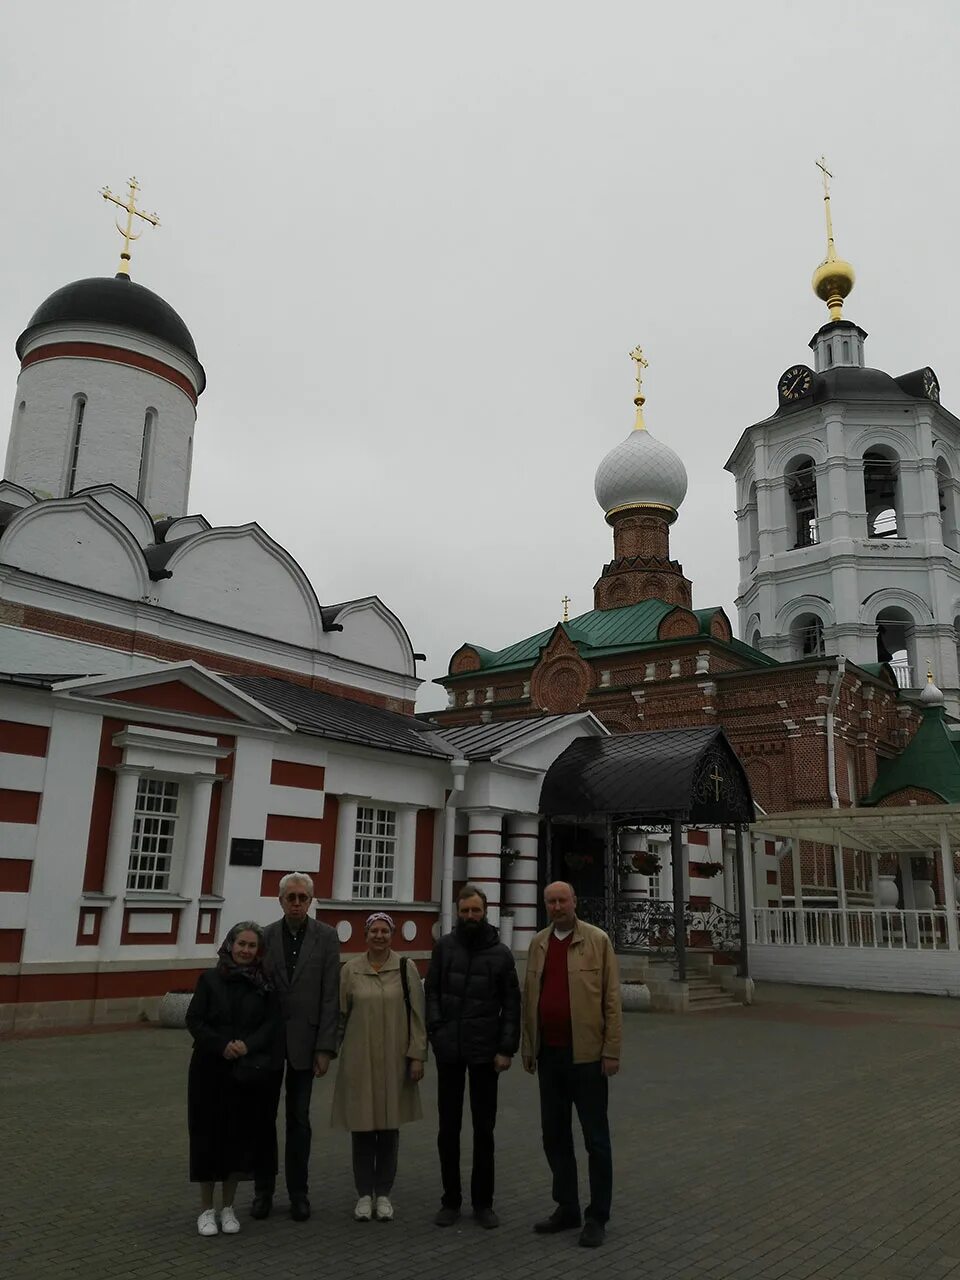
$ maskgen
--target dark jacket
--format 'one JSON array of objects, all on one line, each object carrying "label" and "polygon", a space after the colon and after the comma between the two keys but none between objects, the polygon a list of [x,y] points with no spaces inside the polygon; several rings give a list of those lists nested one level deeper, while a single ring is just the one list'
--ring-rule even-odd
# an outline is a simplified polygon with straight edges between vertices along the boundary
[{"label": "dark jacket", "polygon": [[294,1069],[303,1070],[313,1067],[314,1055],[321,1052],[336,1057],[339,1014],[340,958],[339,940],[334,928],[309,917],[306,922],[307,933],[302,943],[292,981],[287,976],[282,930],[287,927],[282,919],[267,926],[264,931],[264,969],[277,992],[284,1025],[279,1044],[279,1059],[286,1057]]},{"label": "dark jacket", "polygon": [[186,1015],[186,1024],[193,1038],[195,1053],[221,1058],[228,1043],[236,1039],[244,1041],[249,1055],[271,1054],[280,1026],[278,1001],[274,992],[259,990],[251,983],[242,979],[227,980],[214,968],[201,973]]},{"label": "dark jacket", "polygon": [[485,921],[476,936],[467,941],[459,926],[439,939],[434,948],[425,984],[427,1030],[437,1061],[444,1064],[460,1061],[475,1063],[491,1061],[498,1054],[513,1056],[517,1052],[520,1035],[520,992],[514,959],[510,949],[500,942],[497,930]]}]

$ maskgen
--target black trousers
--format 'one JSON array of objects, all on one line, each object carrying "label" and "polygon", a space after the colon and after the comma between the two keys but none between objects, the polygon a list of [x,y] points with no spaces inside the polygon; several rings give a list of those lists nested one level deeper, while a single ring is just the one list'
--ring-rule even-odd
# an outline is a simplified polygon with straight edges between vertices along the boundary
[{"label": "black trousers", "polygon": [[612,1192],[612,1154],[607,1111],[608,1097],[608,1079],[603,1075],[600,1061],[581,1064],[573,1064],[572,1048],[559,1049],[543,1046],[538,1057],[538,1068],[543,1146],[553,1177],[553,1198],[560,1209],[571,1214],[579,1213],[578,1175],[572,1128],[572,1109],[576,1108],[588,1156],[590,1201],[584,1215],[605,1224],[609,1218]]},{"label": "black trousers", "polygon": [[358,1196],[388,1196],[396,1178],[399,1141],[399,1129],[351,1132],[354,1180]]},{"label": "black trousers", "polygon": [[460,1139],[466,1076],[469,1076],[469,1090],[473,1132],[473,1158],[471,1182],[471,1200],[474,1208],[492,1208],[494,1189],[494,1131],[496,1119],[499,1076],[492,1063],[458,1063],[437,1063],[439,1128],[437,1143],[440,1160],[443,1191],[442,1202],[444,1207],[459,1209],[462,1203],[460,1164]]},{"label": "black trousers", "polygon": [[[286,1065],[274,1074],[271,1100],[274,1129],[273,1170],[277,1169],[276,1136],[275,1119],[278,1111],[280,1095],[285,1083],[285,1179],[288,1195],[306,1195],[308,1191],[308,1170],[311,1146],[310,1104],[314,1077],[312,1067],[305,1070],[294,1069],[287,1060]],[[256,1170],[255,1175],[255,1194],[274,1194],[275,1176],[268,1174],[266,1170]]]}]

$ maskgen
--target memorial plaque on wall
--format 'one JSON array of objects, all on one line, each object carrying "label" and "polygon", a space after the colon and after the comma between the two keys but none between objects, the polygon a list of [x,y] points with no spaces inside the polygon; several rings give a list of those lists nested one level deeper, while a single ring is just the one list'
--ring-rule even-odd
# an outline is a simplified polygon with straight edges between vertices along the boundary
[{"label": "memorial plaque on wall", "polygon": [[258,867],[262,866],[263,858],[264,839],[239,838],[235,837],[231,840],[229,861],[231,865]]}]

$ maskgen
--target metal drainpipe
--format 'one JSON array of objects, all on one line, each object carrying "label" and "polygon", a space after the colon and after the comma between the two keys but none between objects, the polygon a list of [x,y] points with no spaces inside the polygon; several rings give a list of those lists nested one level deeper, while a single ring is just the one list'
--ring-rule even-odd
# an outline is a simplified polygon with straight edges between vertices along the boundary
[{"label": "metal drainpipe", "polygon": [[452,897],[456,818],[456,812],[459,795],[463,792],[465,785],[464,775],[470,763],[465,759],[455,759],[450,762],[453,778],[452,788],[446,800],[442,866],[441,893],[441,933],[448,933],[453,927],[453,902]]},{"label": "metal drainpipe", "polygon": [[836,672],[826,714],[827,759],[829,792],[831,800],[831,807],[840,808],[837,786],[834,729],[834,715],[845,670],[845,656],[839,655]]}]

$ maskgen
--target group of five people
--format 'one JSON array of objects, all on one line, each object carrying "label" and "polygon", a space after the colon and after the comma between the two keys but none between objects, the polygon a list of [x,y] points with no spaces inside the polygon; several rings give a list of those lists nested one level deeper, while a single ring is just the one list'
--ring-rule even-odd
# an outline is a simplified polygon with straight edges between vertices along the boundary
[{"label": "group of five people", "polygon": [[[249,920],[233,925],[220,949],[217,966],[201,975],[186,1018],[194,1043],[187,1084],[191,1179],[201,1190],[200,1235],[240,1231],[233,1201],[239,1181],[253,1179],[252,1217],[263,1220],[272,1212],[278,1166],[276,1119],[282,1092],[285,1102],[285,1181],[293,1220],[309,1219],[310,1103],[313,1083],[339,1054],[331,1122],[351,1133],[357,1221],[391,1220],[401,1125],[422,1117],[419,1089],[430,1043],[436,1064],[441,1205],[433,1221],[440,1227],[454,1225],[461,1215],[460,1135],[467,1084],[474,1132],[470,1196],[474,1217],[483,1228],[499,1227],[494,1201],[494,1140],[499,1080],[520,1050],[524,1070],[538,1074],[543,1145],[553,1178],[554,1211],[533,1226],[541,1234],[580,1228],[579,1243],[590,1248],[603,1243],[612,1190],[612,1157],[607,1113],[608,1081],[620,1068],[621,1008],[616,958],[607,933],[578,919],[574,890],[565,881],[548,885],[544,897],[549,925],[531,941],[522,997],[513,955],[487,920],[486,897],[478,886],[465,884],[458,895],[456,927],[436,942],[423,986],[414,963],[391,949],[395,923],[386,911],[374,911],[365,922],[366,949],[341,965],[337,932],[310,916],[314,888],[308,875],[294,871],[280,880],[281,919],[265,928]],[[572,1119],[576,1109],[588,1154],[590,1202],[581,1216]],[[222,1183],[222,1205],[218,1223],[213,1190]]]}]

